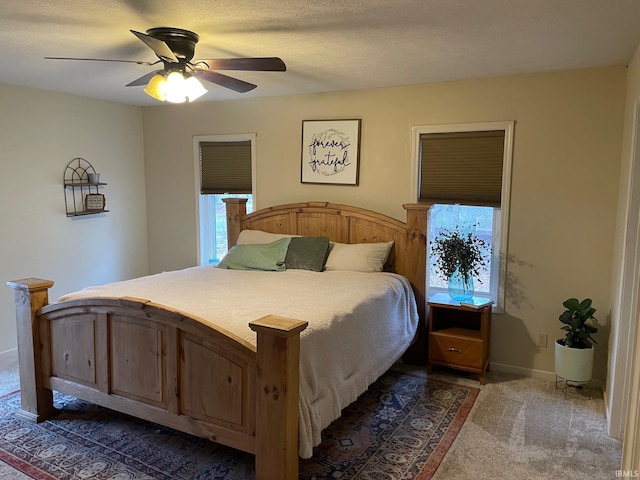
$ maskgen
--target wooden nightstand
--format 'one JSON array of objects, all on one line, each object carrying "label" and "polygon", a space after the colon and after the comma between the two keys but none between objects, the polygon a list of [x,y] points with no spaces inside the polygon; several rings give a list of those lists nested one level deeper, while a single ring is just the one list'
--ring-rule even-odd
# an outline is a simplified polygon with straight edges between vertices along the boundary
[{"label": "wooden nightstand", "polygon": [[431,297],[428,302],[429,310],[428,333],[428,354],[427,373],[431,374],[433,365],[443,366],[478,373],[480,384],[485,384],[485,374],[489,367],[489,353],[491,318],[491,305],[475,308],[461,305],[447,294],[439,293]]}]

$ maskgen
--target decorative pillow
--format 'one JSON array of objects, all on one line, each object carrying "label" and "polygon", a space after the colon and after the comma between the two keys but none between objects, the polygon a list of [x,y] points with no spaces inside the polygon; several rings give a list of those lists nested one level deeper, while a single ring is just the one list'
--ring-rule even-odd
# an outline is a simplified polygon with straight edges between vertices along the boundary
[{"label": "decorative pillow", "polygon": [[303,236],[305,237],[295,237],[291,238],[285,260],[286,269],[303,269],[318,272],[322,271],[326,262],[329,250],[329,238],[321,236],[319,237]]},{"label": "decorative pillow", "polygon": [[237,245],[252,244],[263,244],[270,243],[276,240],[284,238],[288,238],[297,237],[297,235],[285,234],[279,234],[271,233],[259,230],[242,230],[239,235],[236,243]]},{"label": "decorative pillow", "polygon": [[349,244],[337,243],[332,242],[331,245],[328,258],[325,265],[325,270],[347,270],[365,272],[378,272],[382,271],[394,242],[390,242]]},{"label": "decorative pillow", "polygon": [[231,248],[225,257],[218,263],[218,268],[242,270],[252,270],[281,271],[286,270],[285,259],[290,240],[289,238],[283,238],[267,244],[253,244],[237,245]]}]

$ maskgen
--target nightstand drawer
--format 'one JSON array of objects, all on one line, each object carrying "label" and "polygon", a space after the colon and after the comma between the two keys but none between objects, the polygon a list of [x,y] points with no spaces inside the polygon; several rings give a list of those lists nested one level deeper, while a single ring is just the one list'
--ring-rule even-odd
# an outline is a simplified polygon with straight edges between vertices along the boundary
[{"label": "nightstand drawer", "polygon": [[443,363],[477,369],[482,369],[482,342],[478,341],[448,336],[441,336],[433,331],[429,337],[429,359],[434,362]]},{"label": "nightstand drawer", "polygon": [[467,307],[452,299],[444,293],[437,293],[429,299],[429,331],[427,373],[431,374],[433,365],[459,369],[478,373],[480,384],[485,384],[485,375],[489,366],[488,362],[490,354],[491,304],[476,308]]}]

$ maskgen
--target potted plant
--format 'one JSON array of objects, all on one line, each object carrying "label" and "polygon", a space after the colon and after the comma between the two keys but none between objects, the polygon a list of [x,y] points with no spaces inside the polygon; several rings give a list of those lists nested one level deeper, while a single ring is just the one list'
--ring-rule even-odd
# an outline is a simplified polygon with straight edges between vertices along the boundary
[{"label": "potted plant", "polygon": [[457,226],[453,231],[441,231],[432,242],[432,252],[436,257],[436,268],[448,281],[449,294],[454,300],[463,301],[472,298],[474,292],[473,277],[479,275],[479,268],[485,266],[485,259],[486,243],[471,232],[461,233]]},{"label": "potted plant", "polygon": [[576,298],[569,298],[562,303],[566,310],[558,318],[563,325],[561,329],[566,331],[565,337],[555,340],[555,367],[556,375],[566,380],[581,383],[589,382],[592,375],[594,349],[592,344],[597,343],[591,335],[597,333],[597,327],[592,325],[598,321],[594,316],[596,309],[592,307],[592,301],[589,297],[581,301]]}]

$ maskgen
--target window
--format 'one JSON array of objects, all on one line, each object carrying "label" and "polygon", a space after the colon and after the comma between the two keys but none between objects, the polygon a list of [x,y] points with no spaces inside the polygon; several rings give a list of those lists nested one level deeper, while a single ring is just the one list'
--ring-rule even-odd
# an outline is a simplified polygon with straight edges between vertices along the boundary
[{"label": "window", "polygon": [[199,217],[200,231],[200,246],[199,261],[200,265],[213,264],[217,264],[226,254],[228,250],[226,220],[226,207],[222,199],[232,197],[249,198],[246,205],[247,213],[253,212],[253,195],[249,194],[224,194],[220,195],[212,194],[202,194],[199,199],[200,213]]},{"label": "window", "polygon": [[198,215],[198,264],[203,265],[217,263],[227,252],[226,210],[222,198],[237,197],[248,198],[247,213],[253,211],[255,191],[255,134],[244,135],[194,136],[194,152],[196,176],[196,203]]},{"label": "window", "polygon": [[434,204],[429,210],[427,240],[428,258],[427,279],[428,295],[447,289],[447,280],[437,273],[433,256],[429,254],[431,242],[441,230],[453,230],[456,226],[463,232],[472,232],[488,245],[485,265],[474,279],[475,294],[493,299],[497,308],[504,308],[505,265],[507,238],[513,122],[493,122],[480,124],[446,125],[414,127],[414,198]]},{"label": "window", "polygon": [[[494,228],[494,218],[499,223],[500,209],[483,206],[471,206],[455,204],[434,204],[429,212],[428,224],[428,243],[436,237],[440,231],[452,231],[457,225],[462,233],[472,232],[487,245],[487,254],[484,267],[480,268],[479,275],[473,277],[475,296],[484,296],[496,299],[498,294],[490,288],[496,284],[499,262],[499,258],[491,253],[499,250],[499,236],[500,228]],[[446,291],[448,281],[435,268],[435,263],[432,255],[428,255],[429,262],[428,267],[428,283],[429,289],[435,291]]]}]

